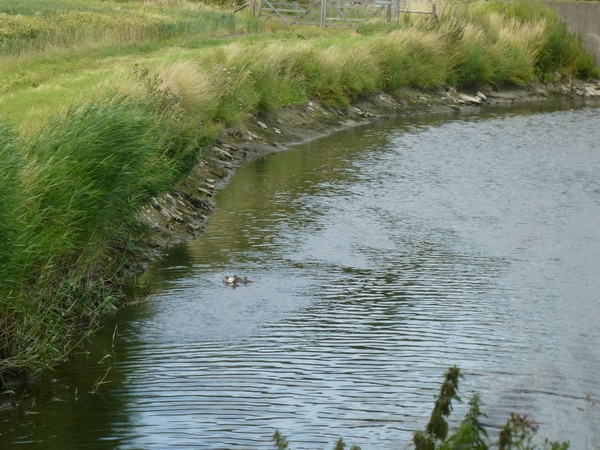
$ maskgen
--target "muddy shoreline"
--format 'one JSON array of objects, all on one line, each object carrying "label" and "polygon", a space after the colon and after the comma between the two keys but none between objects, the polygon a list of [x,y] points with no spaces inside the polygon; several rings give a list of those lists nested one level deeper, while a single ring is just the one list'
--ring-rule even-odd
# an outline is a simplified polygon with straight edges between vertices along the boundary
[{"label": "muddy shoreline", "polygon": [[490,88],[468,91],[459,91],[452,89],[426,93],[414,90],[407,90],[394,97],[386,94],[372,94],[355,99],[352,105],[343,109],[334,108],[313,100],[304,105],[296,105],[265,113],[248,119],[243,128],[224,130],[214,146],[204,151],[201,161],[195,166],[190,175],[167,193],[156,199],[139,213],[139,220],[148,225],[151,230],[135,252],[127,256],[129,262],[125,267],[131,275],[140,276],[151,262],[173,247],[192,240],[205,231],[205,225],[213,208],[212,196],[224,185],[235,170],[246,161],[284,150],[293,145],[310,141],[334,132],[376,121],[424,114],[475,113],[483,109],[498,107],[517,106],[529,103],[560,99],[570,100],[600,97],[600,81],[590,82],[576,82],[549,86],[538,83],[498,90]]}]

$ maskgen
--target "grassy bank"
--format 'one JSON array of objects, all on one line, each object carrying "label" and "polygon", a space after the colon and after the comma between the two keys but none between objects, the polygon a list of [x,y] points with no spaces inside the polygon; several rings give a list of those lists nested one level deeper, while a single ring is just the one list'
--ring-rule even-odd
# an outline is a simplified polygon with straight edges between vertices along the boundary
[{"label": "grassy bank", "polygon": [[571,76],[587,77],[595,75],[592,60],[547,7],[526,1],[441,5],[438,20],[420,17],[404,17],[398,24],[368,23],[358,29],[287,28],[275,22],[261,23],[250,17],[233,15],[231,9],[210,7],[187,1],[165,1],[24,0],[18,3],[0,0],[0,68],[0,243],[0,372],[22,369],[40,371],[63,358],[106,309],[112,309],[124,272],[123,266],[147,231],[135,219],[140,208],[183,178],[202,157],[202,151],[227,127],[241,128],[249,117],[259,112],[306,102],[313,97],[340,108],[348,105],[359,94],[383,92],[398,96],[404,88],[427,89],[489,85],[522,84],[537,80],[548,82]]}]

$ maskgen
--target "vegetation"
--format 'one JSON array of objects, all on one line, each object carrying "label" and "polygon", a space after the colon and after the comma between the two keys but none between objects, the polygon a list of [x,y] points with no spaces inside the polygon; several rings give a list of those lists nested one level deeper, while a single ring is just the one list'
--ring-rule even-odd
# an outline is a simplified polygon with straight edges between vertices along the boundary
[{"label": "vegetation", "polygon": [[536,80],[547,82],[570,76],[590,77],[597,74],[590,57],[544,5],[528,1],[448,4],[439,8],[439,20],[422,17],[405,17],[398,24],[368,23],[356,30],[346,29],[293,28],[232,13],[233,9],[184,0],[111,1],[89,0],[0,0],[0,190],[0,372],[23,368],[38,372],[62,359],[82,336],[77,330],[95,324],[102,311],[113,307],[127,257],[145,232],[134,220],[141,207],[185,176],[224,127],[242,127],[245,120],[257,112],[307,102],[311,97],[343,108],[357,95],[384,91],[395,95],[405,88],[436,89],[451,86],[522,84]]},{"label": "vegetation", "polygon": [[461,401],[458,395],[458,384],[462,375],[457,367],[453,366],[446,372],[445,377],[425,431],[416,431],[412,439],[416,450],[450,450],[469,449],[486,450],[496,447],[500,450],[533,450],[538,448],[552,450],[565,450],[569,448],[569,442],[550,442],[546,440],[539,446],[533,442],[534,437],[540,426],[526,415],[512,413],[498,435],[496,442],[490,441],[488,434],[480,421],[480,417],[487,417],[480,411],[481,401],[477,393],[469,400],[469,409],[459,426],[454,429],[452,434],[448,436],[449,426],[446,419],[452,411],[452,400]]},{"label": "vegetation", "polygon": [[134,211],[173,182],[171,164],[165,157],[161,133],[150,116],[135,105],[121,100],[90,104],[84,107],[70,110],[59,120],[52,121],[43,131],[27,138],[16,137],[5,127],[1,130],[2,154],[0,220],[2,224],[2,276],[0,283],[3,300],[0,308],[1,370],[23,365],[35,368],[40,368],[62,356],[65,350],[73,346],[73,335],[65,330],[94,322],[99,311],[110,307],[114,300],[111,288],[120,269],[108,254],[108,244],[126,249],[131,235],[135,230]]},{"label": "vegetation", "polygon": [[[452,411],[452,401],[461,401],[458,392],[459,379],[463,376],[457,367],[453,366],[446,373],[425,431],[416,431],[413,436],[413,443],[415,450],[458,450],[465,449],[488,450],[493,447],[502,450],[566,450],[570,447],[568,442],[550,442],[546,439],[539,445],[533,441],[540,426],[525,415],[512,413],[504,426],[500,431],[495,442],[491,442],[485,429],[480,421],[480,417],[487,417],[480,412],[481,400],[476,393],[469,402],[469,409],[459,426],[453,429],[453,433],[449,435],[449,426],[446,419]],[[289,449],[287,440],[277,431],[273,435],[275,447],[280,450]],[[334,450],[344,450],[345,444],[341,437],[335,445]],[[359,446],[353,445],[349,450],[360,450]]]},{"label": "vegetation", "polygon": [[3,24],[0,34],[0,52],[4,54],[21,54],[32,51],[43,51],[57,47],[66,48],[86,47],[128,42],[141,42],[156,41],[198,34],[222,35],[229,34],[239,28],[241,24],[231,11],[211,9],[200,3],[185,1],[174,2],[158,1],[143,3],[132,1],[110,2],[83,0],[30,0],[16,2],[12,0],[0,0],[0,14]]}]

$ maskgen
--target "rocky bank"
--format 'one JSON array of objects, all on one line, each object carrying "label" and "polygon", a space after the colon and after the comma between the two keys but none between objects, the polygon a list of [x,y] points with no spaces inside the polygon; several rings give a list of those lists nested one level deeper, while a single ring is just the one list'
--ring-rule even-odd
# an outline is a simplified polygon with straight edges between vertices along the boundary
[{"label": "rocky bank", "polygon": [[590,82],[575,81],[567,84],[549,86],[540,84],[504,89],[483,88],[470,92],[461,92],[451,88],[437,92],[403,91],[393,97],[386,94],[376,94],[356,98],[352,105],[341,109],[332,107],[314,100],[304,105],[296,105],[265,113],[248,119],[243,127],[224,130],[214,146],[205,150],[200,161],[187,178],[169,192],[158,198],[140,212],[139,220],[148,225],[151,231],[135,254],[130,255],[130,263],[126,268],[137,275],[144,272],[147,264],[171,247],[193,239],[204,231],[207,219],[214,207],[212,197],[238,166],[249,160],[271,153],[284,150],[291,145],[312,140],[336,131],[374,121],[410,115],[452,113],[475,113],[483,108],[521,104],[559,98],[567,99],[600,97],[600,81]]}]

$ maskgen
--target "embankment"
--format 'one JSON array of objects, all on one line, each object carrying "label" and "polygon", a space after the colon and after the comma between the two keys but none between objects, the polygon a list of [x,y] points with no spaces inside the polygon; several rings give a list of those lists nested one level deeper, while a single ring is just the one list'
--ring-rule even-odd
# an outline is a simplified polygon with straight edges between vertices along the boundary
[{"label": "embankment", "polygon": [[153,230],[144,243],[147,251],[139,253],[140,258],[132,262],[131,270],[142,274],[150,260],[142,255],[159,254],[173,246],[192,240],[203,231],[213,206],[211,198],[238,166],[249,160],[286,149],[292,145],[304,142],[347,128],[378,120],[424,114],[474,114],[491,108],[516,106],[528,103],[562,99],[568,101],[600,98],[600,82],[585,82],[577,81],[571,84],[544,85],[540,83],[532,83],[526,86],[501,89],[484,88],[480,90],[459,92],[455,89],[444,89],[434,93],[415,90],[404,90],[401,97],[382,94],[365,95],[358,98],[348,108],[335,108],[314,100],[304,105],[283,108],[258,115],[247,122],[244,130],[227,129],[220,136],[215,145],[205,151],[203,159],[194,169],[189,176],[166,194],[154,199],[152,204],[142,209],[139,218]]}]

